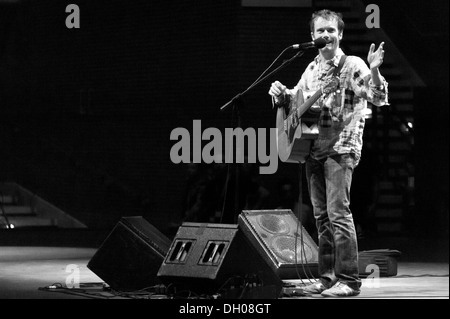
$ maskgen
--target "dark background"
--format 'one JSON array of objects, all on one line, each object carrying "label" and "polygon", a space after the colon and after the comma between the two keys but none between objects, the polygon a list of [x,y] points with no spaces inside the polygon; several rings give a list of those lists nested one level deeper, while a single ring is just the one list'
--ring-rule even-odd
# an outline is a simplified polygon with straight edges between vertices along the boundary
[{"label": "dark background", "polygon": [[[80,0],[75,2],[81,10],[81,29],[68,29],[65,25],[67,1],[22,1],[0,2],[0,127],[1,154],[0,181],[15,181],[61,208],[93,229],[110,229],[121,216],[142,215],[162,231],[170,233],[170,225],[179,223],[186,189],[187,164],[172,164],[169,155],[173,143],[169,137],[174,128],[183,127],[191,131],[193,119],[201,119],[203,129],[209,127],[225,128],[236,125],[231,110],[221,112],[219,108],[253,82],[284,48],[295,43],[310,41],[308,20],[314,8],[242,8],[239,0],[214,1]],[[416,212],[412,219],[421,225],[411,235],[448,236],[448,1],[376,1],[380,8],[382,26],[426,83],[426,87],[417,93],[417,106],[415,110],[416,168]],[[295,85],[303,69],[316,53],[310,51],[286,69],[248,93],[244,98],[243,125],[258,128],[274,127],[276,115],[267,92],[272,80],[279,79],[288,86]],[[280,163],[277,174],[258,177],[260,183],[273,195],[267,203],[267,208],[276,207],[279,182],[285,178],[297,179],[297,166]]]}]

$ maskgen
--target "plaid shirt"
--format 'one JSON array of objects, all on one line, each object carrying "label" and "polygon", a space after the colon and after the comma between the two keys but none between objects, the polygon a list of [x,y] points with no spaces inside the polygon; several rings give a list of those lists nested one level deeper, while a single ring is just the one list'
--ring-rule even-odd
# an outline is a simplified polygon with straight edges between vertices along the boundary
[{"label": "plaid shirt", "polygon": [[[331,155],[349,153],[355,157],[355,165],[359,163],[362,147],[362,139],[365,122],[364,112],[367,107],[367,101],[378,106],[388,105],[388,83],[382,77],[383,87],[377,87],[372,84],[370,70],[363,60],[356,56],[348,56],[341,70],[339,80],[339,88],[334,92],[322,95],[313,107],[320,107],[321,111],[318,123],[319,134],[312,147],[311,156],[316,159],[321,159]],[[341,56],[345,53],[339,48],[336,55],[332,60],[325,61],[318,55],[307,67],[297,85],[291,90],[287,90],[290,100],[294,99],[300,88],[303,92],[305,100],[322,87],[332,76],[334,68],[338,66]]]}]

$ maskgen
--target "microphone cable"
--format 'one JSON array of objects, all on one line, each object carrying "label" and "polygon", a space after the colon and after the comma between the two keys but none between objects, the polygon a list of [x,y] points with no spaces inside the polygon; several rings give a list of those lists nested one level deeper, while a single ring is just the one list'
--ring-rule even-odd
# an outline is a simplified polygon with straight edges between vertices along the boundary
[{"label": "microphone cable", "polygon": [[0,190],[1,201],[0,202],[0,210],[4,219],[6,223],[6,225],[8,229],[12,229],[8,218],[4,208],[4,193]]},{"label": "microphone cable", "polygon": [[[305,284],[299,273],[298,268],[298,251],[297,247],[298,243],[297,237],[299,228],[300,228],[300,242],[301,248],[300,259],[303,271],[305,275],[307,280],[311,283],[313,283],[311,279],[316,279],[314,275],[313,275],[309,266],[305,266],[304,262],[306,263],[308,262],[305,250],[305,245],[303,237],[303,226],[301,220],[301,213],[303,209],[302,204],[303,206],[303,190],[302,183],[303,185],[302,171],[303,167],[301,162],[299,162],[299,198],[297,208],[297,227],[295,235],[295,242],[294,246],[295,252],[295,262],[297,274],[298,277],[303,284]],[[304,269],[307,268],[308,272]]]}]

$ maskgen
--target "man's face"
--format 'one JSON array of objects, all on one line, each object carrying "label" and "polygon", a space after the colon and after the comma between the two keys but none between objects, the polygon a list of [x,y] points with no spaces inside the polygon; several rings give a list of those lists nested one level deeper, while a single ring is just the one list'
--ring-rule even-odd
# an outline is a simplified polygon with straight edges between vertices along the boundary
[{"label": "man's face", "polygon": [[331,42],[327,44],[324,48],[320,49],[323,53],[331,52],[335,52],[339,46],[340,42],[342,38],[342,32],[338,32],[338,23],[336,19],[327,20],[320,17],[314,22],[314,32],[311,33],[312,39],[314,40],[321,37],[326,40],[330,40]]}]

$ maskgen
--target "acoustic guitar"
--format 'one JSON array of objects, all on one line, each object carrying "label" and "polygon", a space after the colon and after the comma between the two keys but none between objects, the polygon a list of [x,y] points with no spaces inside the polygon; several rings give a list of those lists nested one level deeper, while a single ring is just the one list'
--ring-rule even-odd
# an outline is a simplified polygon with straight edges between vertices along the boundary
[{"label": "acoustic guitar", "polygon": [[318,127],[317,123],[319,119],[321,108],[313,104],[324,94],[335,92],[339,85],[339,77],[331,77],[328,82],[305,101],[302,90],[298,89],[296,96],[292,98],[288,108],[280,107],[277,111],[276,125],[277,129],[277,142],[278,154],[281,161],[286,162],[298,163],[299,162],[304,163],[309,154],[312,143],[318,136]]}]

